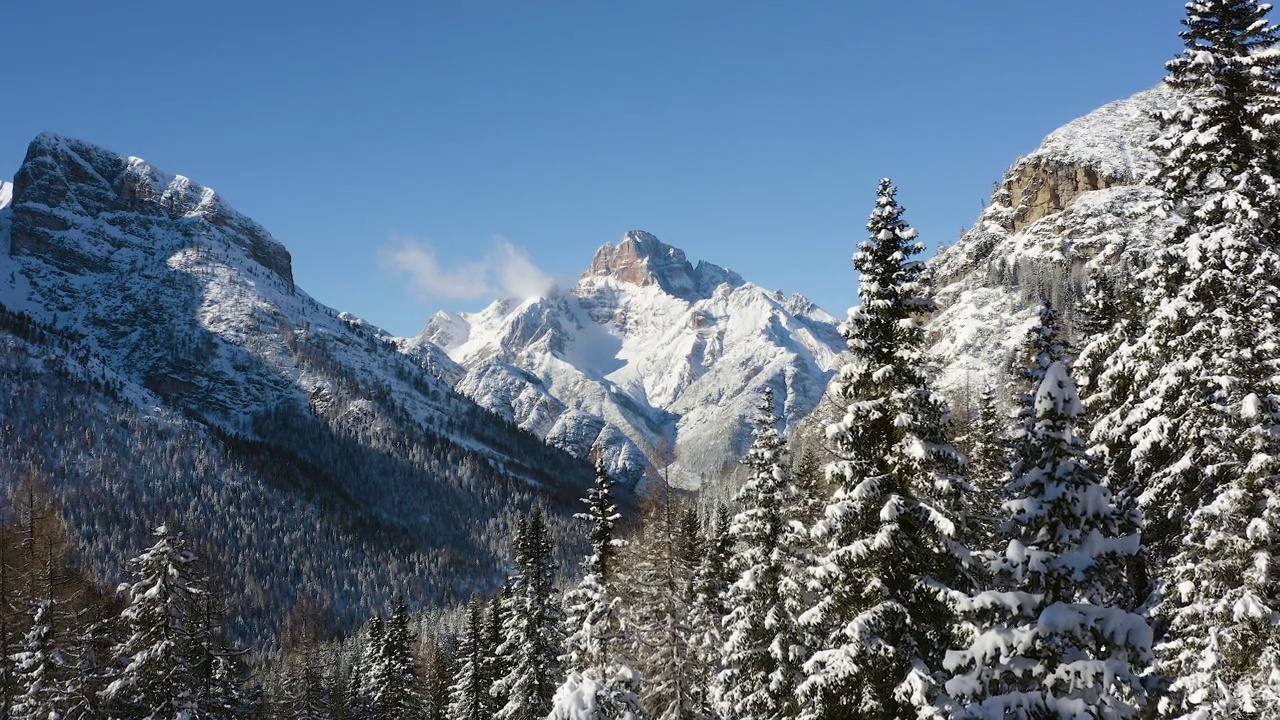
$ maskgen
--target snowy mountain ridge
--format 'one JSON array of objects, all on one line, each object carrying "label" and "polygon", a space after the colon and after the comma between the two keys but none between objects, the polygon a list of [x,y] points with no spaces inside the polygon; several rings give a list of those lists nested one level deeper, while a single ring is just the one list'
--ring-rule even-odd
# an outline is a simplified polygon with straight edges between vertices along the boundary
[{"label": "snowy mountain ridge", "polygon": [[1041,295],[1049,297],[1061,310],[1069,329],[1088,273],[1100,272],[1113,275],[1127,273],[1126,263],[1142,254],[1154,238],[1166,232],[1168,220],[1152,210],[1159,194],[1140,182],[1154,170],[1156,157],[1151,145],[1159,130],[1154,115],[1173,101],[1172,91],[1162,85],[1104,106],[1050,133],[1038,148],[1013,164],[977,221],[954,246],[942,249],[930,263],[937,279],[939,311],[928,325],[933,354],[942,361],[941,386],[953,395],[976,394],[989,382],[1001,383],[1007,363],[1035,318]]},{"label": "snowy mountain ridge", "polygon": [[773,388],[784,418],[794,423],[817,407],[845,342],[838,335],[836,319],[799,294],[788,297],[756,287],[731,270],[706,262],[690,263],[682,250],[665,244],[646,231],[629,231],[618,244],[603,244],[575,287],[519,302],[501,298],[477,314],[439,312],[406,348],[440,345],[465,372],[457,388],[484,406],[581,457],[602,453],[613,471],[636,481],[671,462],[672,481],[694,488],[705,478],[719,477],[740,459],[748,441],[748,418],[764,386]]},{"label": "snowy mountain ridge", "polygon": [[[14,484],[33,466],[61,475],[49,484],[76,514],[90,548],[104,537],[146,537],[147,524],[181,511],[184,530],[253,566],[275,558],[293,577],[260,568],[254,577],[285,598],[282,582],[308,582],[342,589],[343,601],[374,602],[385,592],[404,592],[423,605],[494,580],[505,562],[505,522],[537,498],[556,523],[566,520],[591,473],[588,465],[511,425],[452,389],[462,372],[434,346],[402,352],[385,332],[357,318],[325,307],[293,284],[290,253],[260,225],[235,211],[217,193],[183,176],[167,174],[142,160],[48,132],[32,140],[0,220],[0,336],[9,356],[0,357],[0,376],[13,386],[54,393],[58,401],[102,394],[79,411],[42,409],[53,401],[16,391],[0,409],[0,430],[15,441],[0,452],[4,476]],[[80,446],[114,423],[137,430],[124,439],[130,449]],[[165,466],[170,445],[200,457]],[[288,607],[256,597],[251,605],[265,613]],[[87,424],[87,428],[38,430],[50,422]],[[110,474],[97,470],[103,461],[98,455],[124,465]],[[133,512],[96,515],[103,502]],[[345,605],[337,609],[349,620],[359,608]],[[270,543],[288,540],[289,558]],[[50,431],[65,437],[54,444],[41,437]],[[303,558],[307,543],[325,550]],[[234,542],[214,542],[234,530]]]}]

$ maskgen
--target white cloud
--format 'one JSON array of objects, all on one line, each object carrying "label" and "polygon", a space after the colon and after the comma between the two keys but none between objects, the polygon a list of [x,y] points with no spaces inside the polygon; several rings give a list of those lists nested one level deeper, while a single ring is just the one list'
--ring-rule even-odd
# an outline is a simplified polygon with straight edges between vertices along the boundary
[{"label": "white cloud", "polygon": [[460,262],[450,269],[442,266],[433,247],[426,241],[409,238],[395,238],[380,251],[381,265],[395,276],[407,276],[411,288],[421,302],[431,299],[448,300],[473,300],[503,296],[521,300],[545,293],[557,284],[554,279],[534,265],[526,251],[501,238],[496,238],[482,258]]}]

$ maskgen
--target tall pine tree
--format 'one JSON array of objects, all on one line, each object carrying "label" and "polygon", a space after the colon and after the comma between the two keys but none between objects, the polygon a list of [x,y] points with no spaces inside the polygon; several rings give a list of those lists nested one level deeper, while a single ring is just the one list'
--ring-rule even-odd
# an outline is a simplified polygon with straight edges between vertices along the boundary
[{"label": "tall pine tree", "polygon": [[1124,570],[1127,560],[1139,552],[1139,536],[1122,532],[1124,518],[1100,478],[1074,429],[1084,409],[1064,363],[1056,362],[1043,371],[1043,378],[1030,406],[1034,422],[1024,440],[1025,457],[1015,464],[1005,507],[1009,514],[1002,533],[1008,545],[990,564],[996,588],[976,594],[967,607],[979,629],[970,649],[948,654],[947,665],[957,674],[947,684],[948,692],[967,701],[970,716],[987,719],[1088,717],[1103,720],[1137,717],[1142,708],[1146,690],[1140,678],[1151,661],[1151,631],[1144,618],[1123,607],[1129,595]]},{"label": "tall pine tree", "polygon": [[737,578],[728,591],[728,613],[724,620],[725,643],[722,653],[723,668],[715,684],[716,710],[725,720],[777,720],[794,717],[797,711],[796,690],[802,676],[802,664],[808,657],[797,617],[806,608],[803,575],[809,564],[807,529],[795,518],[799,513],[799,496],[790,476],[791,465],[785,440],[776,429],[779,419],[775,412],[771,390],[765,389],[754,422],[754,441],[744,461],[752,473],[736,498],[743,508],[734,518],[730,530],[735,550],[731,564]]},{"label": "tall pine tree", "polygon": [[964,491],[963,458],[947,441],[947,415],[931,389],[923,351],[923,317],[934,309],[924,264],[914,258],[924,249],[905,220],[892,183],[882,179],[868,226],[870,237],[861,244],[853,262],[861,275],[859,299],[844,329],[852,360],[840,370],[833,391],[846,406],[843,416],[826,430],[841,459],[827,469],[837,488],[813,533],[819,544],[811,582],[818,603],[801,617],[822,642],[805,667],[809,677],[800,687],[801,717],[811,720],[842,718],[946,717],[952,705],[941,685],[944,652],[958,642],[955,591],[968,591],[967,553],[957,519],[949,510]]}]

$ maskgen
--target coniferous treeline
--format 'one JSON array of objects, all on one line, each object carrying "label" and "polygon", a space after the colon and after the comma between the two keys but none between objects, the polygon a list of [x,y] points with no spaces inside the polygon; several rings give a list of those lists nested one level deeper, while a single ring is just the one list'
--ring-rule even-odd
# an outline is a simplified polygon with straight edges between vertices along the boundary
[{"label": "coniferous treeline", "polygon": [[[831,390],[840,408],[825,428],[827,463],[806,452],[792,458],[769,393],[763,394],[734,507],[705,511],[658,482],[633,526],[622,527],[610,476],[600,467],[579,519],[588,541],[575,584],[561,592],[553,584],[564,561],[538,508],[514,524],[508,580],[496,595],[475,595],[454,623],[411,614],[404,601],[352,637],[338,640],[321,607],[326,588],[311,586],[285,622],[282,654],[247,662],[222,640],[220,595],[171,531],[162,526],[151,549],[134,559],[118,600],[95,592],[38,536],[35,505],[0,537],[0,718],[173,716],[468,720],[785,720],[904,720],[908,718],[1280,718],[1280,290],[1280,49],[1265,6],[1251,0],[1198,0],[1187,4],[1183,53],[1167,66],[1181,101],[1163,116],[1160,171],[1151,179],[1176,222],[1154,258],[1127,257],[1134,276],[1089,277],[1076,292],[1049,293],[1008,374],[1008,387],[985,387],[965,433],[959,437],[923,349],[933,282],[891,182],[881,181],[865,239],[854,256],[860,302],[843,328],[850,353]],[[1075,319],[1070,339],[1059,322],[1065,311]]]}]

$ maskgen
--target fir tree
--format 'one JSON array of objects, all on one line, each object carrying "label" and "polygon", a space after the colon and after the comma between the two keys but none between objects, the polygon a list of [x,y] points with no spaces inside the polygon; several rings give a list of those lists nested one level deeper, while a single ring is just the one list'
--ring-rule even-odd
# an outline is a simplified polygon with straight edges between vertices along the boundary
[{"label": "fir tree", "polygon": [[714,681],[722,668],[722,655],[724,640],[722,629],[723,618],[728,614],[727,599],[728,590],[734,579],[731,561],[733,554],[733,538],[730,532],[732,520],[728,508],[718,504],[713,512],[704,545],[706,550],[696,570],[693,604],[690,614],[690,651],[695,665],[691,684],[694,704],[702,717],[713,718],[718,715],[712,706]]},{"label": "fir tree", "polygon": [[424,669],[424,701],[425,711],[423,716],[425,720],[449,720],[449,691],[451,680],[449,673],[449,662],[439,637],[431,637],[428,641],[423,661]]},{"label": "fir tree", "polygon": [[422,708],[421,697],[417,687],[417,680],[412,649],[414,638],[409,627],[409,615],[406,603],[401,599],[392,613],[369,675],[368,692],[377,720],[412,720],[420,715]]},{"label": "fir tree", "polygon": [[977,718],[1133,718],[1141,712],[1145,691],[1141,678],[1151,660],[1151,630],[1144,619],[1123,607],[1129,595],[1124,572],[1125,562],[1139,552],[1139,536],[1122,533],[1123,517],[1095,469],[1074,429],[1084,410],[1064,363],[1056,362],[1048,367],[1034,399],[1034,423],[1026,439],[1027,458],[1015,464],[1007,503],[1006,549],[990,563],[996,589],[978,593],[967,606],[979,629],[969,650],[948,653],[947,666],[957,673],[947,684],[949,694],[967,700],[969,714]]},{"label": "fir tree", "polygon": [[51,605],[46,601],[36,605],[30,629],[20,646],[20,650],[11,657],[15,668],[14,679],[18,692],[9,709],[8,717],[12,720],[46,720],[64,716],[71,702],[58,651],[54,646]]},{"label": "fir tree", "polygon": [[620,720],[624,718],[639,720],[643,714],[639,705],[639,677],[617,654],[619,627],[615,612],[619,599],[613,589],[614,569],[619,543],[615,536],[615,523],[620,517],[612,498],[613,481],[602,463],[597,463],[595,484],[584,501],[589,511],[574,516],[590,524],[590,550],[583,562],[583,575],[577,587],[566,595],[565,627],[568,637],[561,660],[568,674],[554,695],[550,717],[557,720]]},{"label": "fir tree", "polygon": [[1012,462],[1024,462],[1036,451],[1027,447],[1036,420],[1034,411],[1035,397],[1048,369],[1053,363],[1063,361],[1066,356],[1066,348],[1062,338],[1062,331],[1057,312],[1047,298],[1042,298],[1036,323],[1028,329],[1019,352],[1014,358],[1010,370],[1009,398],[1012,406],[1013,418],[1010,446]]},{"label": "fir tree", "polygon": [[492,720],[493,716],[490,700],[490,683],[487,677],[486,666],[488,659],[484,605],[479,598],[473,596],[468,606],[466,624],[456,651],[456,669],[453,683],[449,690],[449,703],[447,717],[451,720]]},{"label": "fir tree", "polygon": [[506,697],[506,701],[495,717],[499,720],[544,720],[551,708],[551,700],[560,680],[559,649],[559,613],[552,601],[552,585],[554,569],[551,544],[541,510],[535,507],[519,534],[516,544],[516,570],[512,590],[512,609],[505,622],[503,642],[498,652],[509,659],[508,672],[495,682],[493,691]]},{"label": "fir tree", "polygon": [[743,508],[733,520],[730,531],[735,549],[731,565],[737,576],[728,593],[728,613],[724,620],[726,638],[722,656],[723,668],[714,687],[718,714],[725,719],[776,720],[797,715],[795,690],[802,676],[801,664],[808,658],[796,618],[805,609],[802,576],[808,564],[806,528],[794,518],[799,496],[792,482],[786,442],[778,432],[771,391],[766,388],[754,421],[754,442],[744,461],[752,473],[736,498]]},{"label": "fir tree", "polygon": [[891,182],[883,179],[868,226],[870,233],[853,260],[861,275],[860,305],[852,310],[844,331],[853,358],[838,374],[833,391],[845,405],[844,417],[827,427],[827,435],[841,459],[827,469],[836,489],[813,534],[819,545],[810,583],[818,602],[800,618],[821,643],[804,667],[809,677],[800,685],[801,717],[808,719],[945,717],[951,704],[940,686],[943,654],[957,642],[954,591],[969,590],[962,528],[948,510],[964,492],[963,457],[946,441],[947,415],[930,388],[923,353],[922,317],[934,309],[924,264],[912,258],[924,249],[902,216]]},{"label": "fir tree", "polygon": [[194,555],[186,549],[181,537],[172,533],[166,524],[154,531],[155,544],[128,563],[134,581],[120,587],[129,602],[121,614],[125,639],[115,646],[112,653],[124,666],[101,693],[114,714],[148,720],[188,717],[198,711],[190,620],[193,603],[199,591],[193,573]]}]

